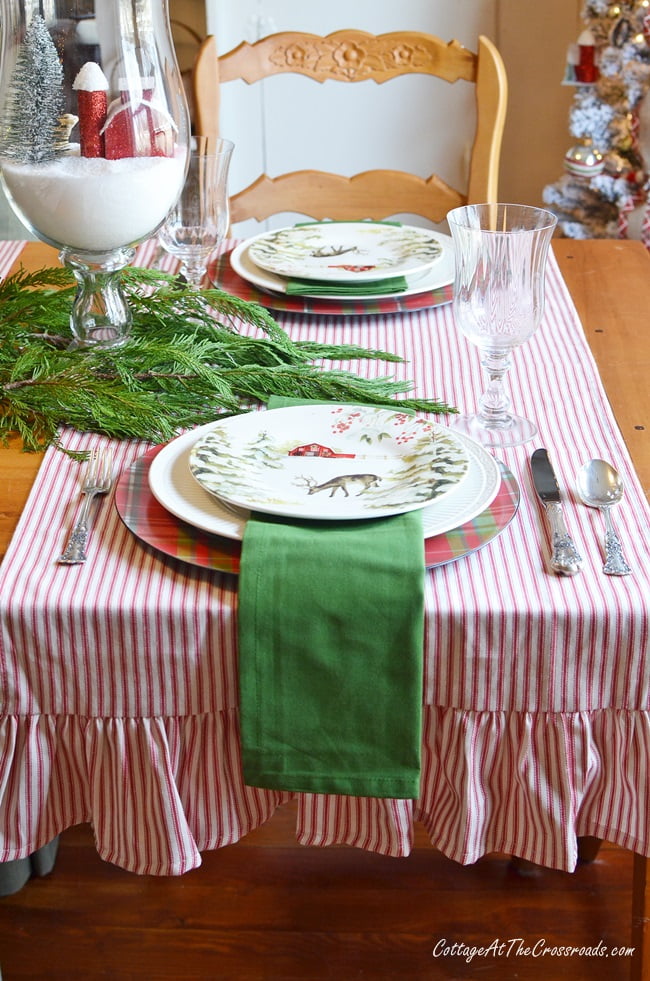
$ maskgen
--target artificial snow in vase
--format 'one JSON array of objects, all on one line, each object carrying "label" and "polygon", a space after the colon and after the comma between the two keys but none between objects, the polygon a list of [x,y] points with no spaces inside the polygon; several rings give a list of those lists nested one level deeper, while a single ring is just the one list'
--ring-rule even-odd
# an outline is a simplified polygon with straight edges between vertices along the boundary
[{"label": "artificial snow in vase", "polygon": [[36,236],[60,249],[62,260],[74,271],[79,287],[70,325],[77,344],[113,346],[127,339],[131,316],[119,286],[119,271],[133,259],[135,245],[155,232],[178,197],[184,182],[189,142],[189,121],[182,82],[171,38],[166,0],[60,0],[54,5],[25,0],[0,0],[3,30],[2,73],[0,80],[0,171],[7,195],[16,213]]}]

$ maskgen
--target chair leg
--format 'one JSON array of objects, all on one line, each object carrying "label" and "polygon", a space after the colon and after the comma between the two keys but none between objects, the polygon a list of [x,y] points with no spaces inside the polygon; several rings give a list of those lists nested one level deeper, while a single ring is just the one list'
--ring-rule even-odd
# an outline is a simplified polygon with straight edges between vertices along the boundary
[{"label": "chair leg", "polygon": [[631,969],[631,981],[646,981],[650,976],[650,877],[648,873],[648,866],[650,859],[635,853],[634,858],[632,914],[632,930],[631,943],[634,948]]},{"label": "chair leg", "polygon": [[[587,864],[595,860],[602,843],[602,839],[592,836],[582,836],[577,838],[578,862],[581,864]],[[543,868],[533,863],[515,856],[511,856],[510,860],[510,864],[513,871],[520,876],[525,877],[530,877],[541,874]]]},{"label": "chair leg", "polygon": [[522,878],[533,878],[542,876],[546,870],[544,867],[530,861],[511,854],[509,862],[509,867],[514,874]]},{"label": "chair leg", "polygon": [[577,839],[578,855],[578,860],[580,863],[587,864],[594,861],[596,858],[602,843],[602,839],[592,836],[582,836]]}]

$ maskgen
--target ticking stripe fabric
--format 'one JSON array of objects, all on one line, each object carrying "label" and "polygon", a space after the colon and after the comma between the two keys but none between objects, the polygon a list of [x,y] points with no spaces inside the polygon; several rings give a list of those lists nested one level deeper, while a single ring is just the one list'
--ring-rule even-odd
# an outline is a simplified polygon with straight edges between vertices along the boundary
[{"label": "ticking stripe fabric", "polygon": [[[54,563],[78,508],[79,466],[62,452],[48,450],[0,573],[0,862],[25,856],[74,823],[91,821],[102,858],[143,874],[179,874],[200,864],[202,851],[233,842],[269,818],[280,803],[298,797],[297,840],[310,845],[347,844],[394,856],[409,854],[414,820],[423,821],[434,845],[451,858],[466,864],[493,850],[506,851],[547,866],[572,870],[576,861],[576,835],[596,835],[650,855],[650,670],[648,647],[649,511],[554,259],[550,260],[545,320],[532,340],[515,352],[508,384],[515,407],[537,420],[541,432],[535,444],[498,454],[521,481],[520,512],[500,537],[478,553],[427,573],[425,604],[426,621],[421,791],[417,800],[386,800],[261,790],[244,786],[239,753],[236,631],[237,577],[177,562],[142,544],[123,526],[109,498],[96,511],[89,562],[68,568]],[[391,374],[414,381],[416,395],[441,396],[462,408],[474,406],[484,383],[477,352],[455,332],[450,305],[426,311],[347,318],[286,315],[281,322],[294,338],[366,345],[403,354],[403,365],[370,361],[339,365],[367,375]],[[577,468],[593,455],[613,460],[626,482],[626,497],[616,519],[634,575],[618,579],[601,574],[602,518],[578,504],[572,489]],[[570,579],[556,577],[548,567],[549,533],[531,488],[528,458],[532,448],[547,446],[566,495],[567,520],[585,558],[585,571]],[[149,448],[144,444],[113,441],[117,468],[123,469]],[[107,443],[106,438],[67,430],[61,437],[74,450]],[[0,250],[0,272],[7,270],[21,246],[9,243]],[[152,261],[156,248],[151,242],[138,253],[141,264]]]}]

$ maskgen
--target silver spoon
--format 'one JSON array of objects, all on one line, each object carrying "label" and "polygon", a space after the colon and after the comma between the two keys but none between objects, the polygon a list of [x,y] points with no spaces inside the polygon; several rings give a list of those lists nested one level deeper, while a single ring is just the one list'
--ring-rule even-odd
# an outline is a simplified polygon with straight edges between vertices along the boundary
[{"label": "silver spoon", "polygon": [[626,575],[632,571],[624,557],[620,540],[614,528],[610,511],[623,497],[623,482],[617,471],[608,462],[594,458],[581,468],[577,476],[577,485],[579,494],[584,504],[601,510],[605,519],[605,561],[603,572],[609,575]]}]

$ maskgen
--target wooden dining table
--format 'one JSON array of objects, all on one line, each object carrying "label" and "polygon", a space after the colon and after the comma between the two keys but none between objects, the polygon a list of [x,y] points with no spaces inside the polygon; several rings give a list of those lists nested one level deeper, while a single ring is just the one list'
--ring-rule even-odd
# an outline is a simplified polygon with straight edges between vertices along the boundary
[{"label": "wooden dining table", "polygon": [[[650,255],[640,243],[631,241],[597,240],[579,241],[556,239],[553,244],[554,253],[580,318],[588,344],[593,354],[610,404],[646,496],[650,493],[650,399],[648,394],[650,373],[650,334],[646,326],[650,308]],[[25,505],[42,459],[41,454],[24,453],[19,438],[12,438],[0,450],[2,469],[2,490],[0,494],[0,558],[4,555]],[[650,977],[650,956],[648,940],[648,893],[647,858],[638,854],[635,858],[632,921],[632,943],[637,950],[632,969],[634,978]],[[29,270],[57,264],[57,252],[40,243],[28,243],[14,265]]]}]

